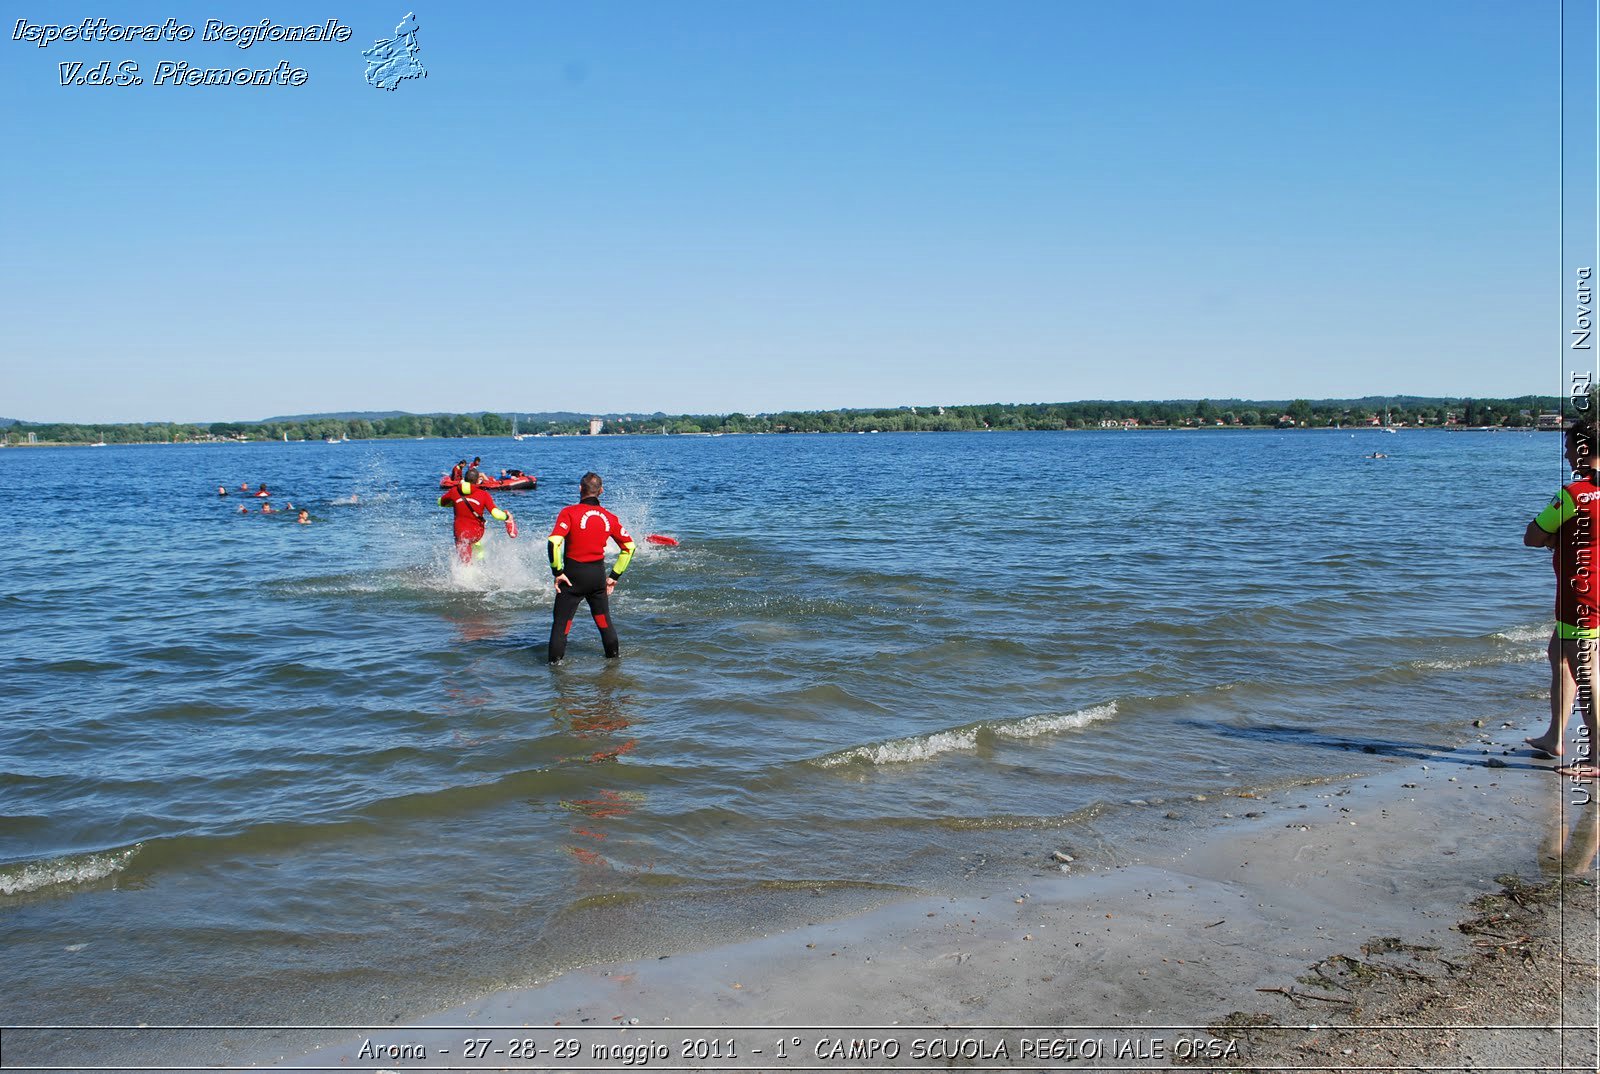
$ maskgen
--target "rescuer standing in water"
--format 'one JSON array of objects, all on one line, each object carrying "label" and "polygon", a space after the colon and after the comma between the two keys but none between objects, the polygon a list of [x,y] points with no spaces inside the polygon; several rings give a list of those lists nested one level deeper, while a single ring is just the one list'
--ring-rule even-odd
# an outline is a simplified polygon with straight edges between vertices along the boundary
[{"label": "rescuer standing in water", "polygon": [[[610,620],[609,597],[630,562],[637,545],[615,515],[599,505],[604,483],[598,474],[589,471],[580,480],[580,501],[562,509],[548,539],[550,561],[556,588],[548,657],[550,664],[560,663],[565,654],[567,636],[580,601],[587,601],[609,659],[620,654],[619,638]],[[604,553],[610,541],[615,541],[621,552],[609,574],[604,567]]]}]

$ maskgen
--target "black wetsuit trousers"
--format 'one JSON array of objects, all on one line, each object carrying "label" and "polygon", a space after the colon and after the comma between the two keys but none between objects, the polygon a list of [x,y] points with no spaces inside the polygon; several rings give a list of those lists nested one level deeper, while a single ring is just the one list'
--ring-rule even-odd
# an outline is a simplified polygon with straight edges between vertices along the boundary
[{"label": "black wetsuit trousers", "polygon": [[600,633],[606,657],[618,657],[620,650],[619,638],[610,620],[608,596],[606,590],[607,570],[603,561],[591,563],[567,562],[563,569],[572,584],[558,589],[555,599],[548,659],[551,664],[564,658],[568,633],[579,604],[586,600]]}]

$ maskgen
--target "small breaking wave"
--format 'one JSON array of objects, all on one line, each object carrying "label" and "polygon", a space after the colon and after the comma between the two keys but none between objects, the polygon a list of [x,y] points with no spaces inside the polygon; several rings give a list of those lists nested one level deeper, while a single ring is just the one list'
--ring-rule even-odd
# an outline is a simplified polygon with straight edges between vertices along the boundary
[{"label": "small breaking wave", "polygon": [[1534,662],[1542,659],[1544,654],[1540,652],[1524,652],[1503,655],[1495,657],[1423,660],[1411,662],[1405,665],[1408,669],[1423,671],[1457,671],[1491,667],[1507,664]]},{"label": "small breaking wave", "polygon": [[989,729],[995,734],[1002,737],[1016,739],[1029,739],[1040,735],[1078,729],[1098,721],[1111,718],[1117,713],[1117,703],[1113,701],[1074,712],[1043,714],[992,724]]},{"label": "small breaking wave", "polygon": [[1548,625],[1538,626],[1517,627],[1489,635],[1492,639],[1520,644],[1531,643],[1544,643],[1550,635],[1550,629]]},{"label": "small breaking wave", "polygon": [[1006,739],[1021,740],[1078,729],[1116,715],[1117,705],[1115,701],[1068,713],[1048,713],[1000,721],[982,721],[961,727],[846,749],[817,759],[811,763],[824,768],[834,768],[855,763],[878,765],[914,763],[929,760],[946,753],[974,749],[983,734]]},{"label": "small breaking wave", "polygon": [[121,872],[142,847],[141,843],[122,850],[65,857],[26,863],[16,866],[0,868],[0,895],[11,896],[31,893],[50,887],[92,883]]}]

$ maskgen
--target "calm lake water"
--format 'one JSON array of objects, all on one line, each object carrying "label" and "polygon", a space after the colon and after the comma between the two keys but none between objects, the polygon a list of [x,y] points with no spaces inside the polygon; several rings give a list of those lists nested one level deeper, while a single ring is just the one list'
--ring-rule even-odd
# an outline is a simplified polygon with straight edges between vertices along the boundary
[{"label": "calm lake water", "polygon": [[[1274,788],[1379,768],[1472,740],[1471,720],[1542,721],[1552,579],[1547,556],[1520,547],[1521,529],[1564,479],[1558,437],[1530,433],[1350,432],[1030,433],[359,442],[0,451],[3,713],[0,723],[0,1021],[11,1024],[383,1022],[599,959],[735,938],[921,891],[984,890],[1032,870],[1065,843],[1092,864],[1127,860],[1160,831],[1219,823],[1227,790]],[[643,547],[613,602],[624,658],[607,663],[585,609],[562,668],[544,664],[551,591],[542,538],[588,468],[606,476],[606,502],[636,534],[672,534],[679,548]],[[539,490],[499,497],[520,519],[519,541],[492,529],[487,563],[466,574],[452,563],[448,513],[435,505],[437,476],[460,456],[540,474]],[[311,509],[314,525],[238,511],[240,481]]]}]

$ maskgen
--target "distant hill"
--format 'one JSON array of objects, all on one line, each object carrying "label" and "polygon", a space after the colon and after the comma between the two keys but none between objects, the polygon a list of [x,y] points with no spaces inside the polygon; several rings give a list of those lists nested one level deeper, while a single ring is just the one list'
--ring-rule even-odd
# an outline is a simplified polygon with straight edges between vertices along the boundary
[{"label": "distant hill", "polygon": [[[333,412],[271,417],[233,422],[232,424],[245,425],[304,422],[322,420],[352,421],[357,420],[378,421],[408,416],[439,418],[453,416],[457,412],[430,412],[421,414],[403,411],[385,411],[381,412]],[[522,424],[530,426],[551,422],[566,423],[587,421],[594,416],[614,420],[622,416],[616,413],[600,414],[592,412],[521,412],[505,410],[490,411],[460,412],[480,419],[486,413],[494,413],[509,420],[514,417]]]},{"label": "distant hill", "polygon": [[383,411],[381,412],[331,412],[285,416],[277,416],[260,419],[242,419],[232,423],[241,425],[302,422],[316,420],[364,420],[373,421],[405,416],[411,412],[399,411]]},{"label": "distant hill", "polygon": [[0,418],[0,428],[10,427],[19,423],[19,419],[4,418]]}]

